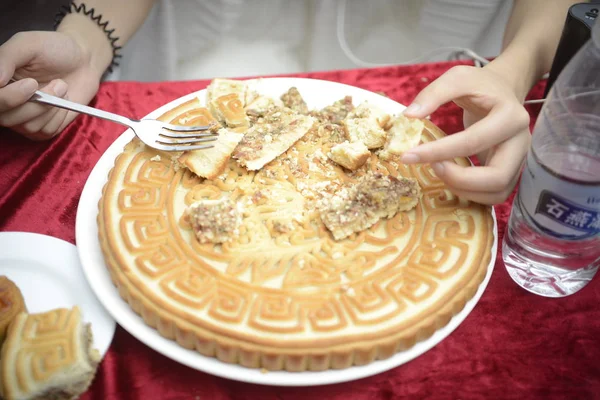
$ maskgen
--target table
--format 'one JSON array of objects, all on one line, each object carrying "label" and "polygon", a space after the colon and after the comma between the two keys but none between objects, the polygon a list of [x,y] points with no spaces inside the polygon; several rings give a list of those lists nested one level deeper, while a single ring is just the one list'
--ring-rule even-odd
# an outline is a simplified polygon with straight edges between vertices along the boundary
[{"label": "table", "polygon": [[[452,399],[525,398],[553,399],[577,399],[600,398],[600,277],[578,293],[564,299],[547,299],[530,294],[513,283],[502,264],[500,252],[488,287],[475,309],[457,330],[441,343],[415,360],[388,372],[354,382],[311,388],[284,388],[252,385],[215,377],[178,364],[143,345],[120,327],[90,389],[81,399],[160,399],[164,400],[185,399],[291,399],[369,400],[403,398]],[[0,129],[0,230],[36,232],[53,236],[75,243],[75,220],[78,201],[88,175],[104,151],[124,131],[119,125],[81,115],[59,137],[47,142],[31,142],[5,129]],[[462,62],[443,62],[419,65],[300,74],[296,76],[336,81],[379,92],[407,105],[421,89],[452,66]],[[135,117],[141,117],[162,105],[187,93],[205,88],[209,81],[151,83],[117,82],[103,83],[92,106]],[[450,103],[434,114],[431,120],[448,133],[459,131],[462,125],[460,109]],[[496,208],[499,225],[499,237],[503,236],[512,198]],[[529,98],[541,98],[545,82],[540,82],[530,93]],[[528,105],[533,124],[540,107]]]}]

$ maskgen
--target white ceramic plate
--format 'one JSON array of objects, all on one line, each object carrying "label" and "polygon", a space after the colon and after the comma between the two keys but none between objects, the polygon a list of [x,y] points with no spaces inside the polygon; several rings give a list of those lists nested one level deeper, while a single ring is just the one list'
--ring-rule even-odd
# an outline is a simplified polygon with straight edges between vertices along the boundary
[{"label": "white ceramic plate", "polygon": [[[164,338],[155,330],[146,325],[142,320],[119,295],[109,276],[99,244],[96,219],[101,192],[116,158],[123,148],[133,137],[133,132],[127,130],[115,141],[103,155],[91,173],[82,193],[78,209],[76,224],[76,237],[81,261],[90,284],[100,300],[121,326],[138,339],[153,349],[172,359],[190,367],[215,375],[235,380],[259,384],[285,386],[310,386],[336,383],[354,380],[377,374],[396,367],[409,361],[429,350],[450,334],[470,313],[485,290],[493,270],[497,248],[497,232],[496,219],[494,213],[494,242],[491,259],[486,276],[473,299],[468,302],[462,311],[453,318],[448,325],[438,331],[428,339],[388,359],[375,362],[365,366],[358,366],[342,370],[332,370],[321,372],[304,372],[300,373],[280,372],[261,373],[261,371],[224,363],[214,358],[207,357],[179,346],[176,342]],[[333,82],[298,78],[271,78],[259,80],[258,86],[261,93],[274,97],[278,97],[291,86],[296,86],[310,107],[321,108],[347,95],[352,95],[355,106],[365,99],[391,113],[399,113],[406,107],[383,96],[354,87]],[[204,100],[205,90],[182,97],[150,113],[146,118],[155,118],[178,105],[197,96]]]},{"label": "white ceramic plate", "polygon": [[91,323],[94,340],[94,346],[103,357],[110,345],[116,328],[116,322],[104,308],[97,299],[89,285],[83,273],[75,246],[63,240],[49,236],[39,234],[22,232],[0,232],[0,275],[5,275],[17,285],[21,291],[29,313],[43,312],[58,308],[70,308],[76,305],[80,308],[84,321]]}]

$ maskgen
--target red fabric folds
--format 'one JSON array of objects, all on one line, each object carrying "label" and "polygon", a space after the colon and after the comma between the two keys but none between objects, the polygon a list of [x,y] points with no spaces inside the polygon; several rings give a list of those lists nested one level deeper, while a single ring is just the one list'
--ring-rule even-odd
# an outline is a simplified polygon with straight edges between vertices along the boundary
[{"label": "red fabric folds", "polygon": [[[448,399],[579,399],[600,398],[600,307],[600,285],[597,279],[577,294],[563,299],[547,299],[530,294],[513,283],[502,265],[500,251],[495,269],[487,290],[469,317],[443,342],[411,362],[379,375],[353,382],[318,387],[284,388],[246,384],[215,377],[178,364],[150,349],[118,326],[114,340],[91,388],[82,398],[87,400],[130,399],[213,399],[298,399],[361,400],[406,398]],[[82,115],[62,134],[49,142],[31,142],[5,129],[0,129],[0,230],[35,232],[50,235],[75,243],[75,219],[80,194],[90,172],[104,151],[124,130],[121,126]],[[336,81],[383,93],[407,106],[421,89],[456,63],[435,63],[410,66],[303,74],[298,76]],[[141,117],[162,105],[185,94],[207,87],[208,81],[161,83],[103,83],[93,106],[135,117]],[[454,104],[442,106],[432,117],[433,122],[450,134],[462,129],[461,111]],[[510,209],[510,200],[496,208],[501,239]],[[529,98],[541,98],[545,84],[541,83],[531,91]],[[531,106],[532,126],[540,106]]]}]

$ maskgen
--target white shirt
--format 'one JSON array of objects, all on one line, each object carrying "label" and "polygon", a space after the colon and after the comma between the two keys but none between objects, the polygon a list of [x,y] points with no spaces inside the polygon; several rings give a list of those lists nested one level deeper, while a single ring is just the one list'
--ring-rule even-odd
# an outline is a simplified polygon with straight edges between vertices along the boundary
[{"label": "white shirt", "polygon": [[351,68],[389,64],[413,63],[447,59],[451,51],[447,50],[425,54],[435,49],[450,46],[470,49],[485,57],[499,55],[504,30],[512,5],[512,0],[214,0],[158,0],[144,24],[124,49],[121,65],[110,79],[148,81],[198,79],[210,79],[216,77],[237,77]]}]

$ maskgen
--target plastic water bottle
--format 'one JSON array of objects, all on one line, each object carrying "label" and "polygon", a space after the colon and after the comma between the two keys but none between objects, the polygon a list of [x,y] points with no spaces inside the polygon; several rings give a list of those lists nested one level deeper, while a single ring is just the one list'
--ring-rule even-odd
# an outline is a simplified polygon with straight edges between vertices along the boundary
[{"label": "plastic water bottle", "polygon": [[533,132],[532,145],[529,151],[517,195],[514,201],[502,248],[504,263],[512,279],[526,290],[546,297],[561,297],[573,294],[587,285],[596,273],[600,264],[600,23],[595,23],[590,39],[565,67],[554,84],[540,113]]}]

